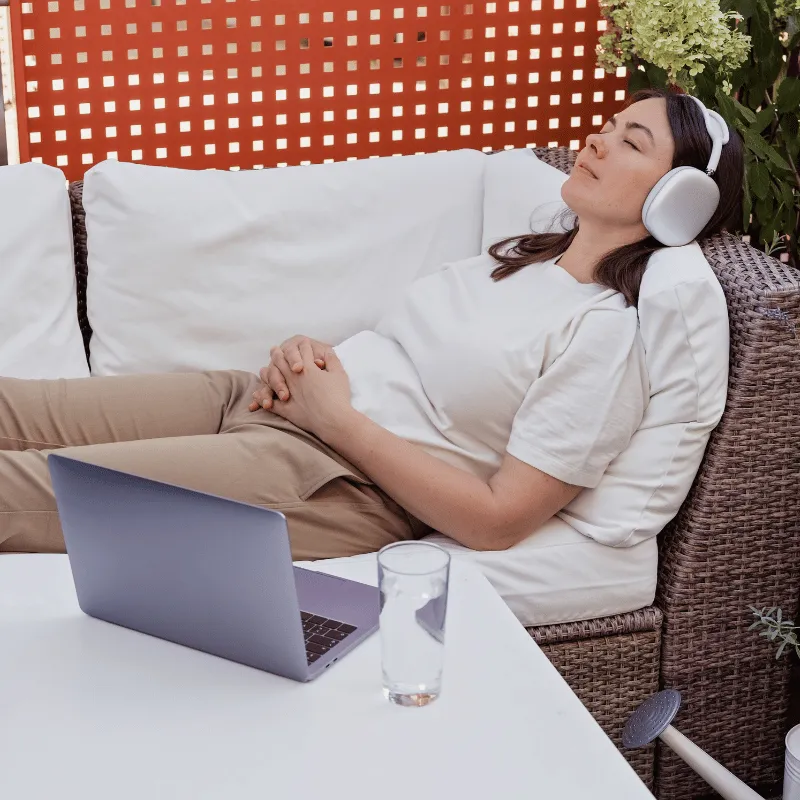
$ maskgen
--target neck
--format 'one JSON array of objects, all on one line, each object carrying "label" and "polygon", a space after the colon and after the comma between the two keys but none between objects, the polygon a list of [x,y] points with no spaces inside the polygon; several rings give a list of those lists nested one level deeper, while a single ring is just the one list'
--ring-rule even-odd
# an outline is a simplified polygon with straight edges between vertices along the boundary
[{"label": "neck", "polygon": [[596,267],[603,256],[619,247],[639,241],[648,236],[648,232],[641,223],[633,227],[611,229],[603,223],[595,223],[590,220],[581,219],[579,229],[566,251],[558,258],[558,264],[581,282],[588,283],[593,282]]}]

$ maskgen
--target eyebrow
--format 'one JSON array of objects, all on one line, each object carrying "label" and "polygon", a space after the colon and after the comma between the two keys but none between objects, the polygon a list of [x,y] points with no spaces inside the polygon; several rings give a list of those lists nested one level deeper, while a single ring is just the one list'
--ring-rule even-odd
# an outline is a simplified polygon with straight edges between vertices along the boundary
[{"label": "eyebrow", "polygon": [[[644,131],[649,137],[653,145],[655,145],[655,140],[652,131],[646,126],[636,122],[627,122],[625,126],[628,129],[636,129]],[[617,126],[616,115],[609,117],[609,121],[615,129]]]}]

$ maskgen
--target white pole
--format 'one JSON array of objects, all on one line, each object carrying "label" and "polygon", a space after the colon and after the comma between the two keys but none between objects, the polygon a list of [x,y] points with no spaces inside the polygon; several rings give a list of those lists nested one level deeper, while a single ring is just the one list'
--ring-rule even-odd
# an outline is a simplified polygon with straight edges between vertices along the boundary
[{"label": "white pole", "polygon": [[661,733],[660,738],[726,800],[763,800],[762,796],[758,794],[676,729],[670,725]]}]

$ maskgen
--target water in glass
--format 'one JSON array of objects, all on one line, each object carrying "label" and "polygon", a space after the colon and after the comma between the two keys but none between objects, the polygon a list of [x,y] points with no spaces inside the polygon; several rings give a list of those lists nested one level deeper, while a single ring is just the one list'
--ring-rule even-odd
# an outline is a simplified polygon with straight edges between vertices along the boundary
[{"label": "water in glass", "polygon": [[[437,547],[439,554],[425,551],[397,550],[379,561],[381,599],[380,628],[384,694],[389,700],[400,705],[415,706],[427,705],[438,697],[441,687],[444,650],[444,634],[448,584],[449,554]],[[427,547],[421,543],[407,543],[408,546]]]}]

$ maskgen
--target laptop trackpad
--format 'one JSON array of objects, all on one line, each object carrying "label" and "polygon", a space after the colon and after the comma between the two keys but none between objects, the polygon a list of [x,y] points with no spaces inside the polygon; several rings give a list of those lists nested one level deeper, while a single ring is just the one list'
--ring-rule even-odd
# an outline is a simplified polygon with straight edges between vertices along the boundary
[{"label": "laptop trackpad", "polygon": [[377,626],[379,617],[379,592],[377,588],[353,581],[294,566],[295,579],[300,610],[345,622],[360,628]]}]

